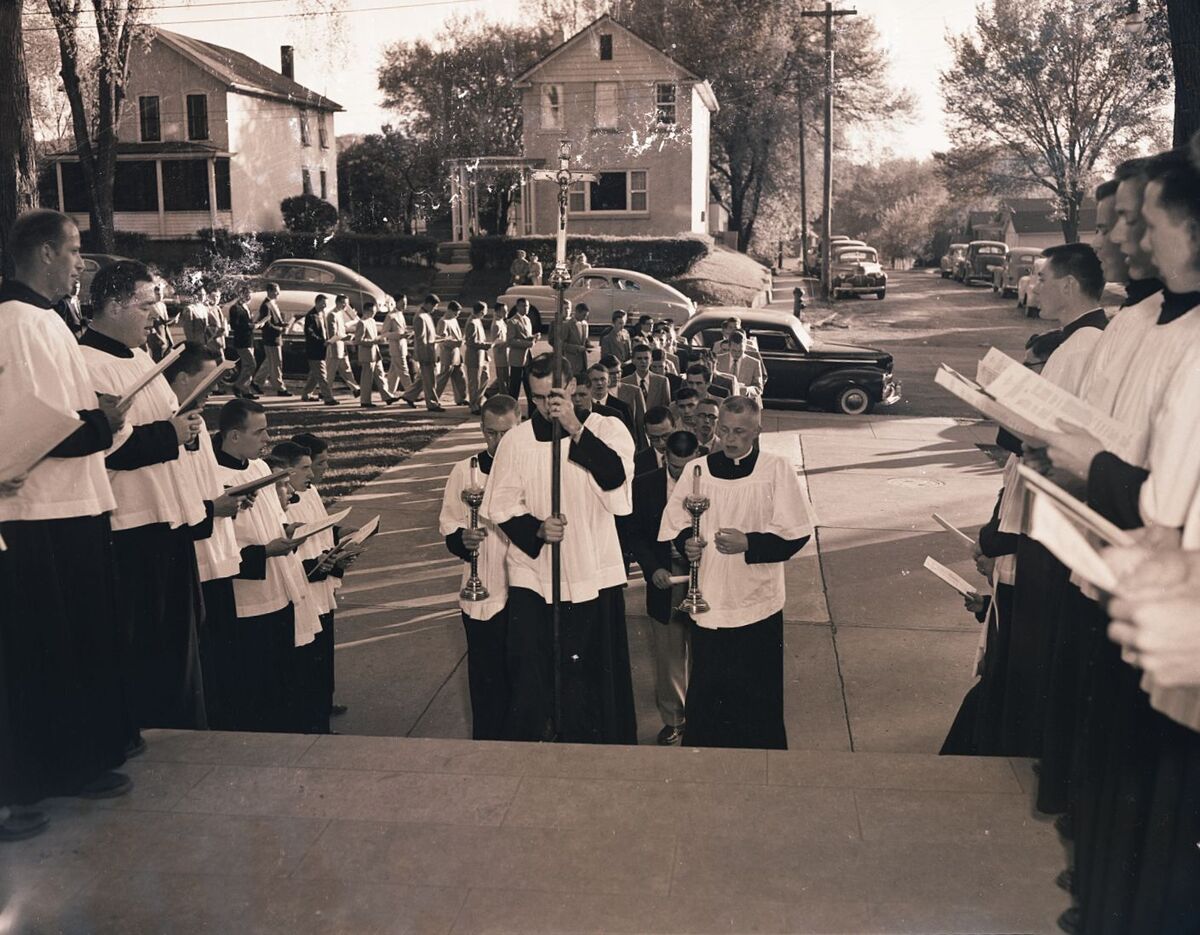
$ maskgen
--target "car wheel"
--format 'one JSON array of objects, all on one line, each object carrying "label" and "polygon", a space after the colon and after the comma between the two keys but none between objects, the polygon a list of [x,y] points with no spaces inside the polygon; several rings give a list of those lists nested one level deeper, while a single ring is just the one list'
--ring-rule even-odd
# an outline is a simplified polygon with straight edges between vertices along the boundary
[{"label": "car wheel", "polygon": [[852,385],[844,388],[837,394],[834,404],[835,411],[850,415],[865,415],[871,410],[873,402],[869,392],[861,387]]},{"label": "car wheel", "polygon": [[884,300],[886,293],[886,289],[880,289],[875,293],[878,300]]}]

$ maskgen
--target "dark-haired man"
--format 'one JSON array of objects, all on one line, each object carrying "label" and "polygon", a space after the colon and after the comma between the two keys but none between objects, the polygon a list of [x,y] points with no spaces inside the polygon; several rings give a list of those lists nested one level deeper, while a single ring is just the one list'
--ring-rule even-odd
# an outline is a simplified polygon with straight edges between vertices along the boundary
[{"label": "dark-haired man", "polygon": [[619,366],[632,359],[632,347],[630,335],[627,329],[628,313],[624,310],[618,309],[613,311],[611,319],[612,325],[610,330],[602,337],[600,350],[602,358],[610,355],[616,358]]},{"label": "dark-haired man", "polygon": [[569,300],[564,300],[564,318],[557,337],[564,358],[576,374],[587,368],[587,353],[589,342],[589,327],[587,322],[589,311],[587,304],[581,303],[572,306]]},{"label": "dark-haired man", "polygon": [[712,397],[705,397],[697,402],[693,422],[701,456],[707,456],[715,446],[715,432],[719,417],[720,403]]},{"label": "dark-haired man", "polygon": [[647,411],[645,425],[646,433],[649,443],[647,447],[637,452],[634,462],[635,477],[665,467],[666,461],[666,445],[668,437],[677,430],[675,417],[671,409],[664,406],[656,406]]},{"label": "dark-haired man", "polygon": [[618,416],[628,429],[631,438],[635,438],[635,425],[632,411],[626,403],[611,392],[607,368],[598,362],[586,370],[587,383],[591,394],[592,408],[600,407],[604,410],[602,414]]},{"label": "dark-haired man", "polygon": [[636,344],[633,350],[633,361],[634,371],[621,382],[637,387],[643,395],[647,409],[671,404],[669,384],[665,377],[651,372],[652,348],[648,343]]},{"label": "dark-haired man", "polygon": [[[505,732],[510,738],[537,741],[556,736],[564,742],[636,743],[636,730],[623,603],[625,564],[614,518],[631,510],[630,488],[634,447],[626,427],[618,420],[595,413],[578,413],[569,401],[576,381],[565,367],[560,372],[561,388],[554,389],[554,358],[547,354],[533,359],[528,370],[527,387],[532,406],[529,419],[509,432],[498,447],[481,515],[504,531],[511,544],[505,560],[509,585],[509,645],[511,702]],[[554,724],[554,651],[551,622],[551,543],[561,543],[561,623],[562,722]],[[550,447],[554,420],[561,426],[561,514],[551,515]]]},{"label": "dark-haired man", "polygon": [[684,378],[686,386],[696,391],[698,398],[702,399],[708,396],[722,399],[735,394],[724,387],[713,382],[713,370],[709,365],[702,363],[692,363],[687,367]]},{"label": "dark-haired man", "polygon": [[618,522],[625,550],[632,554],[641,569],[645,583],[647,613],[656,623],[651,627],[655,668],[655,699],[664,726],[656,739],[661,746],[679,744],[683,734],[689,667],[689,618],[676,609],[686,594],[687,584],[673,584],[672,579],[688,574],[688,564],[669,542],[657,540],[664,510],[677,483],[683,480],[687,463],[699,456],[696,437],[689,432],[673,431],[663,439],[664,465],[633,479],[633,512]]},{"label": "dark-haired man", "polygon": [[69,294],[83,269],[78,228],[65,214],[36,209],[20,216],[11,229],[7,246],[12,272],[0,286],[0,437],[13,440],[21,430],[19,400],[34,399],[80,420],[80,425],[22,477],[0,477],[0,530],[7,548],[0,552],[0,677],[7,697],[24,699],[20,707],[0,705],[0,812],[11,811],[0,823],[0,842],[32,836],[47,826],[45,815],[26,808],[50,796],[81,794],[108,795],[129,789],[128,779],[110,771],[123,764],[125,740],[118,652],[119,625],[109,513],[116,507],[103,457],[126,418],[112,396],[97,397],[76,339],[53,310],[55,302]]},{"label": "dark-haired man", "polygon": [[730,375],[735,382],[738,394],[749,396],[757,399],[762,397],[765,388],[766,374],[761,360],[745,353],[745,333],[735,330],[726,341],[730,349],[728,353],[717,354],[714,370]]},{"label": "dark-haired man", "polygon": [[[1100,184],[1096,190],[1096,232],[1090,242],[1100,260],[1107,286],[1102,301],[1106,308],[1111,308],[1110,317],[1124,300],[1124,290],[1128,275],[1128,265],[1125,256],[1109,236],[1116,219],[1115,208],[1115,198],[1119,183],[1115,178]],[[1121,290],[1121,298],[1109,297],[1109,287]]]},{"label": "dark-haired man", "polygon": [[[487,490],[499,441],[520,422],[517,401],[508,395],[497,394],[482,404],[481,429],[487,447],[476,455],[478,465],[472,470],[470,456],[454,464],[444,490],[439,526],[448,550],[467,564],[476,557],[479,576],[488,593],[482,601],[459,601],[468,647],[468,676],[472,716],[472,738],[478,740],[508,739],[504,728],[509,706],[507,583],[505,564],[509,544],[505,533],[494,523],[481,519],[478,528],[471,528],[469,508],[462,498],[463,491],[470,485]],[[464,586],[470,573],[469,565],[464,564],[462,579]]]},{"label": "dark-haired man", "polygon": [[[524,379],[525,369],[534,341],[535,334],[531,320],[527,313],[529,308],[528,302],[523,298],[517,300],[507,322],[507,333],[505,341],[509,376],[508,393],[513,399],[518,399],[524,387]],[[528,394],[526,400],[528,405]]]},{"label": "dark-haired man", "polygon": [[263,360],[254,377],[252,386],[257,386],[263,391],[273,389],[277,396],[290,396],[283,379],[281,348],[282,337],[289,323],[278,306],[279,285],[269,281],[266,285],[266,294],[259,308],[257,324],[260,329],[261,341],[263,352]]},{"label": "dark-haired man", "polygon": [[305,354],[309,371],[308,378],[300,396],[301,401],[311,400],[311,393],[315,390],[319,390],[325,405],[338,405],[339,401],[334,396],[330,385],[326,360],[329,335],[329,328],[326,310],[327,297],[322,293],[315,297],[313,308],[305,315],[304,324]]},{"label": "dark-haired man", "polygon": [[615,356],[605,355],[598,361],[607,369],[609,380],[609,393],[622,401],[628,406],[633,417],[635,445],[639,451],[646,447],[645,430],[646,403],[643,395],[637,387],[622,381],[622,364]]},{"label": "dark-haired man", "polygon": [[250,291],[246,284],[240,283],[234,289],[235,300],[229,309],[228,318],[231,340],[237,354],[239,364],[237,376],[233,386],[234,395],[252,399],[258,397],[251,388],[256,368],[256,360],[254,354],[254,337],[256,325],[252,318],[248,303]]}]

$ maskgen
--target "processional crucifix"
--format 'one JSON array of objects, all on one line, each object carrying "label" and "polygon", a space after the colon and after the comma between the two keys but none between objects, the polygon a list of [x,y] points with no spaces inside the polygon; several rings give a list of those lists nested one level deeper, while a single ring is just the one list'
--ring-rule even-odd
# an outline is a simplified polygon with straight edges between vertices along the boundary
[{"label": "processional crucifix", "polygon": [[[556,236],[556,259],[550,282],[556,293],[556,310],[550,336],[553,354],[552,388],[562,388],[561,368],[562,358],[561,340],[565,315],[565,292],[570,283],[571,276],[567,261],[567,223],[571,185],[576,182],[597,181],[597,176],[591,172],[570,170],[570,140],[562,139],[559,144],[558,167],[554,170],[539,170],[531,173],[532,180],[557,182],[558,188],[558,220]],[[562,724],[561,645],[560,623],[561,613],[561,543],[551,543],[552,585],[552,620],[554,663],[554,719],[555,739],[561,737]],[[552,420],[551,515],[558,516],[561,511],[561,426],[558,420]]]}]

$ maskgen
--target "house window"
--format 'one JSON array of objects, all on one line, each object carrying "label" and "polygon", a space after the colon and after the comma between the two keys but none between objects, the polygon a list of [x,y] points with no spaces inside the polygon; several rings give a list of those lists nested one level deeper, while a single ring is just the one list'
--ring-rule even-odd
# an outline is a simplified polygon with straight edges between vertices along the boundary
[{"label": "house window", "polygon": [[187,122],[188,140],[207,140],[209,136],[207,98],[205,94],[189,94],[186,98]]},{"label": "house window", "polygon": [[309,168],[302,168],[302,190],[303,194],[309,195],[313,194],[311,172]]},{"label": "house window", "polygon": [[655,83],[655,95],[657,115],[657,122],[661,124],[676,124],[677,109],[676,100],[676,85],[672,83]]},{"label": "house window", "polygon": [[208,161],[201,159],[189,159],[187,160],[163,160],[162,164],[164,207],[166,211],[191,211],[210,210],[209,194]]},{"label": "house window", "polygon": [[318,111],[318,126],[319,144],[322,149],[329,149],[329,143],[326,114],[324,111]]},{"label": "house window", "polygon": [[595,84],[595,127],[601,129],[612,129],[617,127],[617,84],[610,82],[600,82]]},{"label": "house window", "polygon": [[613,60],[613,38],[611,34],[601,34],[599,38],[599,54],[600,60],[609,61]]},{"label": "house window", "polygon": [[62,162],[61,167],[63,202],[62,210],[69,213],[85,213],[89,211],[90,200],[79,162]]},{"label": "house window", "polygon": [[214,170],[216,194],[216,206],[218,211],[231,211],[230,158],[216,158],[214,162]]},{"label": "house window", "polygon": [[589,213],[635,212],[642,213],[648,211],[647,174],[645,170],[600,172],[596,181],[574,183],[569,193],[569,211],[576,214]]},{"label": "house window", "polygon": [[327,173],[325,169],[321,169],[319,172],[320,192],[320,196],[322,200],[328,200]]},{"label": "house window", "polygon": [[562,129],[562,85],[542,85],[541,102],[541,129]]},{"label": "house window", "polygon": [[311,144],[309,121],[307,110],[301,109],[299,116],[300,139],[303,146],[310,146]]},{"label": "house window", "polygon": [[117,161],[115,169],[113,187],[114,210],[133,212],[158,212],[157,172],[155,162],[150,160],[137,161]]},{"label": "house window", "polygon": [[144,142],[156,142],[161,141],[160,100],[158,96],[140,96],[139,104],[140,139]]}]

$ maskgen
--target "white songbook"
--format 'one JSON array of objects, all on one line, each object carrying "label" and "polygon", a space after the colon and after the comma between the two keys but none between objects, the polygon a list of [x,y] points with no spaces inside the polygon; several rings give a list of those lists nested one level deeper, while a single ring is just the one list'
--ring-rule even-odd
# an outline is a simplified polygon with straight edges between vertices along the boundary
[{"label": "white songbook", "polygon": [[969,553],[974,554],[975,541],[965,534],[943,517],[935,512],[932,517],[942,528],[953,536]]},{"label": "white songbook", "polygon": [[26,474],[54,448],[81,427],[83,423],[75,413],[65,413],[48,405],[32,394],[20,400],[10,400],[5,417],[6,429],[5,443],[0,448],[0,480],[9,480]]},{"label": "white songbook", "polygon": [[175,347],[161,360],[134,383],[131,387],[127,389],[118,402],[118,408],[124,409],[128,406],[134,397],[153,381],[156,377],[160,375],[180,357],[186,348],[186,344],[180,344]]},{"label": "white songbook", "polygon": [[292,531],[290,538],[294,541],[300,541],[318,533],[331,528],[341,523],[350,513],[352,508],[346,508],[319,521],[301,525]]},{"label": "white songbook", "polygon": [[1076,498],[1056,484],[1022,464],[1018,469],[1018,476],[1022,484],[1036,492],[1048,497],[1076,524],[1111,545],[1125,547],[1131,547],[1137,544],[1132,535],[1116,526],[1085,503]]},{"label": "white songbook", "polygon": [[235,369],[236,363],[226,360],[211,373],[199,384],[180,403],[178,413],[185,413],[213,386],[217,383],[226,372]]},{"label": "white songbook", "polygon": [[956,573],[928,555],[924,562],[924,568],[960,594],[966,597],[978,597],[980,593],[964,579]]},{"label": "white songbook", "polygon": [[1075,574],[1092,585],[1111,594],[1116,592],[1117,576],[1083,534],[1048,495],[1031,490],[1032,502],[1029,514],[1029,535],[1040,543]]}]

